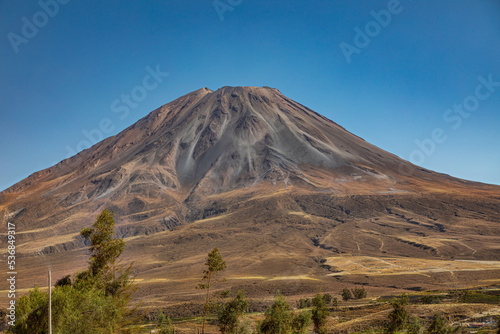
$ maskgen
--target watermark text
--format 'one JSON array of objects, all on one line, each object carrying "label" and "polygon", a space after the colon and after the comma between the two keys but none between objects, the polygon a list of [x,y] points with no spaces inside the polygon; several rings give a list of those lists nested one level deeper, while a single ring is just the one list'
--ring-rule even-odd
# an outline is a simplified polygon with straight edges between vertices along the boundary
[{"label": "watermark text", "polygon": [[339,46],[348,64],[351,64],[353,54],[360,54],[361,50],[369,46],[373,38],[377,37],[381,33],[382,29],[388,26],[392,21],[394,15],[400,14],[403,10],[400,0],[389,0],[385,8],[377,12],[373,10],[369,14],[375,19],[366,23],[363,30],[356,25],[353,29],[355,33],[356,33],[351,44],[342,41]]},{"label": "watermark text", "polygon": [[239,6],[243,1],[244,0],[224,0],[226,1],[218,0],[213,0],[213,5],[219,17],[220,21],[224,21],[224,13],[228,11],[233,12],[235,7]]},{"label": "watermark text", "polygon": [[8,295],[9,303],[7,309],[7,315],[8,321],[7,321],[10,326],[15,326],[16,314],[16,277],[17,273],[16,268],[16,262],[15,229],[15,224],[10,222],[7,225],[8,252],[7,261],[8,268],[7,277],[8,287],[9,285]]},{"label": "watermark text", "polygon": [[30,40],[36,37],[40,29],[44,27],[49,23],[50,19],[55,17],[60,12],[60,5],[67,5],[71,0],[39,0],[38,3],[40,10],[34,13],[30,20],[25,16],[21,18],[22,25],[19,34],[14,32],[8,32],[7,37],[15,53],[19,53],[19,46],[28,44]]}]

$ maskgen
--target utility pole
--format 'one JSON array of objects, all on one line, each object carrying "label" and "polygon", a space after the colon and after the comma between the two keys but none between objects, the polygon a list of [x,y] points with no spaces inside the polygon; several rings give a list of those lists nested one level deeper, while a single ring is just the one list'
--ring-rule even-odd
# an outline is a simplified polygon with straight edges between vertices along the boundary
[{"label": "utility pole", "polygon": [[49,334],[52,334],[52,305],[51,294],[52,290],[51,285],[51,271],[48,272],[49,288],[49,310],[48,315],[49,313],[49,320],[48,318],[49,324]]}]

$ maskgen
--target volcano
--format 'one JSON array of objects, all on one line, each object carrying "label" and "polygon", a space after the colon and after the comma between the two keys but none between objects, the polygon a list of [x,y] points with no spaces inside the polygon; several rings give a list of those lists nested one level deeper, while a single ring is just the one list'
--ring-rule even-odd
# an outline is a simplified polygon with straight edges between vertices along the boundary
[{"label": "volcano", "polygon": [[[500,234],[500,187],[458,179],[416,166],[363,140],[332,121],[268,87],[224,87],[214,91],[203,88],[183,96],[157,109],[120,133],[49,168],[36,173],[0,193],[1,224],[15,223],[20,285],[28,286],[45,283],[43,272],[52,267],[55,277],[73,273],[84,267],[88,257],[79,231],[92,223],[103,208],[108,207],[116,213],[117,235],[126,241],[125,261],[134,261],[141,298],[147,298],[147,305],[171,305],[188,313],[190,309],[178,308],[199,298],[195,287],[207,252],[217,245],[228,263],[228,284],[235,289],[244,287],[255,298],[270,295],[279,287],[284,293],[299,295],[322,287],[325,292],[349,283],[368,285],[375,289],[397,289],[442,287],[443,281],[465,286],[479,277],[485,281],[500,274],[498,238]],[[362,264],[368,257],[401,268],[428,261],[428,268],[394,271],[389,282],[378,268],[365,272],[344,262]],[[446,266],[459,260],[461,265],[452,270]],[[8,246],[4,237],[1,246]],[[463,263],[476,264],[466,268]]]}]

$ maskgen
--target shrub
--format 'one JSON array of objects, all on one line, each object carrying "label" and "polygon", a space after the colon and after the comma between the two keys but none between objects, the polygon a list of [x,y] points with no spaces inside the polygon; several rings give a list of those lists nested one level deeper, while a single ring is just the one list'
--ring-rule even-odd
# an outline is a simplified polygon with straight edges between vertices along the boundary
[{"label": "shrub", "polygon": [[158,334],[172,334],[174,333],[174,329],[172,324],[172,320],[168,317],[165,316],[162,310],[160,310],[157,316],[157,322],[156,329]]},{"label": "shrub", "polygon": [[244,319],[240,321],[239,321],[237,329],[237,334],[253,334],[254,332],[254,330],[252,326],[252,321],[249,319]]},{"label": "shrub", "polygon": [[353,299],[353,298],[352,294],[350,290],[346,288],[344,288],[341,293],[342,297],[342,299],[345,301],[349,301],[347,300]]},{"label": "shrub", "polygon": [[298,308],[301,309],[311,307],[311,303],[310,299],[306,298],[302,299],[303,298],[299,299]]},{"label": "shrub", "polygon": [[408,323],[409,315],[406,309],[406,305],[408,304],[408,294],[404,294],[398,299],[394,299],[391,303],[393,310],[389,313],[388,318],[388,322],[386,326],[385,333],[394,333],[397,331],[405,329]]},{"label": "shrub", "polygon": [[311,314],[312,313],[307,311],[303,311],[299,313],[294,315],[292,319],[292,333],[295,334],[305,334],[309,333],[309,328],[312,323]]},{"label": "shrub", "polygon": [[364,287],[358,288],[357,287],[353,289],[353,295],[355,299],[361,299],[366,298],[367,294],[366,289],[365,291]]},{"label": "shrub", "polygon": [[327,293],[328,294],[324,294],[323,297],[324,300],[326,305],[330,305],[332,301],[333,298],[332,295]]},{"label": "shrub", "polygon": [[448,334],[457,332],[459,329],[458,327],[454,329],[450,326],[449,325],[446,319],[439,313],[435,313],[433,317],[432,321],[426,331],[430,334]]},{"label": "shrub", "polygon": [[240,290],[237,294],[234,299],[230,300],[223,304],[219,311],[218,318],[220,332],[224,334],[236,334],[240,329],[240,318],[249,307],[249,303],[246,298],[244,290]]},{"label": "shrub", "polygon": [[437,296],[424,296],[421,298],[421,302],[424,304],[437,304],[441,303],[441,299]]},{"label": "shrub", "polygon": [[314,332],[320,334],[324,334],[328,333],[326,323],[327,325],[327,320],[329,313],[328,309],[326,306],[324,299],[322,295],[318,293],[313,299],[312,303],[314,307],[312,311],[312,319],[314,326]]},{"label": "shrub", "polygon": [[423,323],[421,319],[415,316],[413,316],[409,322],[407,328],[407,333],[410,334],[421,334],[423,331],[422,326],[423,328]]},{"label": "shrub", "polygon": [[258,332],[263,334],[267,334],[288,333],[291,331],[292,317],[291,307],[287,302],[284,296],[278,292],[275,296],[274,302],[265,312],[265,318],[259,323],[258,328]]}]

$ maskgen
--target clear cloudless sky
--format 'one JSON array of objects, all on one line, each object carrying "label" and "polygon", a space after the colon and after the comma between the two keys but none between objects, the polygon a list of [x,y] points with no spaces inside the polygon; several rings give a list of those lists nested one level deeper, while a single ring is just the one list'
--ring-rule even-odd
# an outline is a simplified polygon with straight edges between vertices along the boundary
[{"label": "clear cloudless sky", "polygon": [[[277,88],[285,95],[322,114],[375,145],[424,167],[465,179],[500,184],[500,84],[479,90],[482,101],[474,97],[481,78],[500,83],[500,0],[399,0],[374,0],[299,0],[221,0],[215,3],[227,10],[219,14],[212,1],[62,0],[56,12],[55,0],[0,0],[0,190],[7,188],[34,172],[49,167],[83,148],[89,132],[96,141],[100,123],[104,118],[112,130],[103,134],[107,137],[114,135],[158,107],[182,95],[203,87],[215,90],[223,86],[269,86]],[[113,111],[112,103],[142,84],[148,67],[170,73],[125,115]],[[375,24],[373,15],[389,7],[395,11],[383,26]],[[359,45],[348,62],[340,45],[355,47]],[[470,110],[459,114],[446,111],[465,102]],[[369,41],[355,35],[369,28]],[[437,141],[432,135],[436,131],[441,133]],[[51,15],[44,14],[43,7],[47,7]],[[426,144],[420,149],[418,142]]]}]

